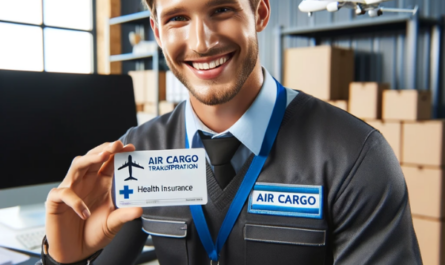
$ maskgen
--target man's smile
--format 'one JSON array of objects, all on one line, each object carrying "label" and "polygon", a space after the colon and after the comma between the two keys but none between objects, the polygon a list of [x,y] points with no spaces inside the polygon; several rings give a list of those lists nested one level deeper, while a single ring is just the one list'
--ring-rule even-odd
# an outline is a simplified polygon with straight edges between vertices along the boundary
[{"label": "man's smile", "polygon": [[207,80],[216,78],[220,75],[231,60],[234,54],[234,52],[228,54],[220,55],[192,60],[188,60],[184,62],[195,74],[198,78]]},{"label": "man's smile", "polygon": [[187,64],[198,70],[210,70],[216,68],[217,68],[225,63],[232,57],[233,53],[229,53],[227,54],[221,55],[203,58],[198,59],[194,60],[190,60],[186,61]]}]

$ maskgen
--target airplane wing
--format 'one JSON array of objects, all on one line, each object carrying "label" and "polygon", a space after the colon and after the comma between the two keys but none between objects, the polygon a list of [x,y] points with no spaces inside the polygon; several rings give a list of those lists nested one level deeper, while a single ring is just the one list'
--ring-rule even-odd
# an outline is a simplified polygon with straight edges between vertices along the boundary
[{"label": "airplane wing", "polygon": [[132,165],[133,166],[138,168],[145,169],[143,167],[135,163],[131,163]]},{"label": "airplane wing", "polygon": [[129,166],[128,162],[124,162],[126,163],[122,166],[117,169],[120,170],[124,168]]}]

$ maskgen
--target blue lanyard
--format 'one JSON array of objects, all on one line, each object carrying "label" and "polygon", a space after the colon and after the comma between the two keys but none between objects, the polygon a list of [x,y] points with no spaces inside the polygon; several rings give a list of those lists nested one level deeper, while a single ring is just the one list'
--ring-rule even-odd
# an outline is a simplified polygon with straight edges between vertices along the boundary
[{"label": "blue lanyard", "polygon": [[[199,236],[204,247],[209,256],[212,261],[219,261],[219,254],[223,246],[232,230],[235,223],[243,207],[245,202],[257,179],[269,154],[276,137],[282,121],[286,107],[286,93],[284,88],[279,82],[275,80],[277,85],[277,96],[273,111],[265,134],[259,155],[254,157],[248,170],[232,202],[223,222],[216,240],[216,244],[214,244],[202,209],[202,205],[194,205],[190,206],[191,213]],[[187,133],[185,134],[185,147],[190,149]]]}]

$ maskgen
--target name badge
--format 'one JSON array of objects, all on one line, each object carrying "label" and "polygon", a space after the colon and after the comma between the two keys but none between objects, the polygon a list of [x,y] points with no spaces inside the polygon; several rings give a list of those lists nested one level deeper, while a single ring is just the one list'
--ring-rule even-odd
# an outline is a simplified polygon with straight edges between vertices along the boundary
[{"label": "name badge", "polygon": [[287,216],[322,219],[323,191],[323,186],[301,185],[295,185],[264,183],[256,183],[249,198],[248,207],[248,213]]},{"label": "name badge", "polygon": [[116,154],[114,159],[115,203],[118,208],[125,207],[143,207],[166,206],[199,205],[207,204],[207,191],[205,153],[204,149],[178,149],[176,150],[146,151],[139,151]]}]

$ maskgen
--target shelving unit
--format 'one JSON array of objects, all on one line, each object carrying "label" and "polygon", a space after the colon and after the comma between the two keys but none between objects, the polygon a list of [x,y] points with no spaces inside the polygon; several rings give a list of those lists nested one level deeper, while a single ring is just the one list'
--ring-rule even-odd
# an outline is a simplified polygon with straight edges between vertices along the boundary
[{"label": "shelving unit", "polygon": [[109,23],[109,25],[114,25],[126,23],[139,24],[142,22],[149,22],[150,16],[150,12],[148,11],[142,11],[144,12],[140,12],[132,14],[122,16],[118,17],[110,18]]},{"label": "shelving unit", "polygon": [[347,22],[313,26],[284,28],[280,26],[276,28],[276,53],[277,51],[275,65],[281,81],[283,77],[283,56],[284,49],[283,44],[284,37],[291,36],[305,37],[310,38],[312,46],[318,45],[320,37],[325,37],[360,34],[364,32],[370,33],[373,32],[382,32],[394,30],[406,30],[406,40],[407,52],[405,56],[406,66],[406,70],[409,77],[407,84],[407,88],[415,88],[417,81],[418,50],[417,43],[419,32],[419,28],[426,27],[431,30],[429,51],[430,55],[429,60],[430,73],[429,74],[431,82],[429,87],[432,91],[433,97],[433,105],[434,115],[436,116],[438,112],[439,102],[440,78],[441,39],[443,23],[442,20],[420,17],[418,12],[414,15],[397,15],[388,17],[368,18]]},{"label": "shelving unit", "polygon": [[[159,75],[160,53],[159,49],[153,52],[142,54],[135,54],[131,53],[115,55],[110,55],[110,50],[108,46],[108,53],[107,55],[109,62],[128,61],[136,61],[145,59],[152,58],[152,68],[155,73],[155,87],[157,87],[155,95],[156,115],[159,115]],[[150,11],[144,11],[136,13],[112,18],[109,19],[105,34],[106,39],[110,40],[109,39],[110,26],[115,25],[127,24],[142,25],[146,25],[149,23],[150,15]]]},{"label": "shelving unit", "polygon": [[136,60],[149,58],[154,57],[157,55],[157,52],[152,52],[154,53],[136,54],[131,53],[116,55],[110,55],[109,60],[111,61],[109,62],[125,61]]}]

